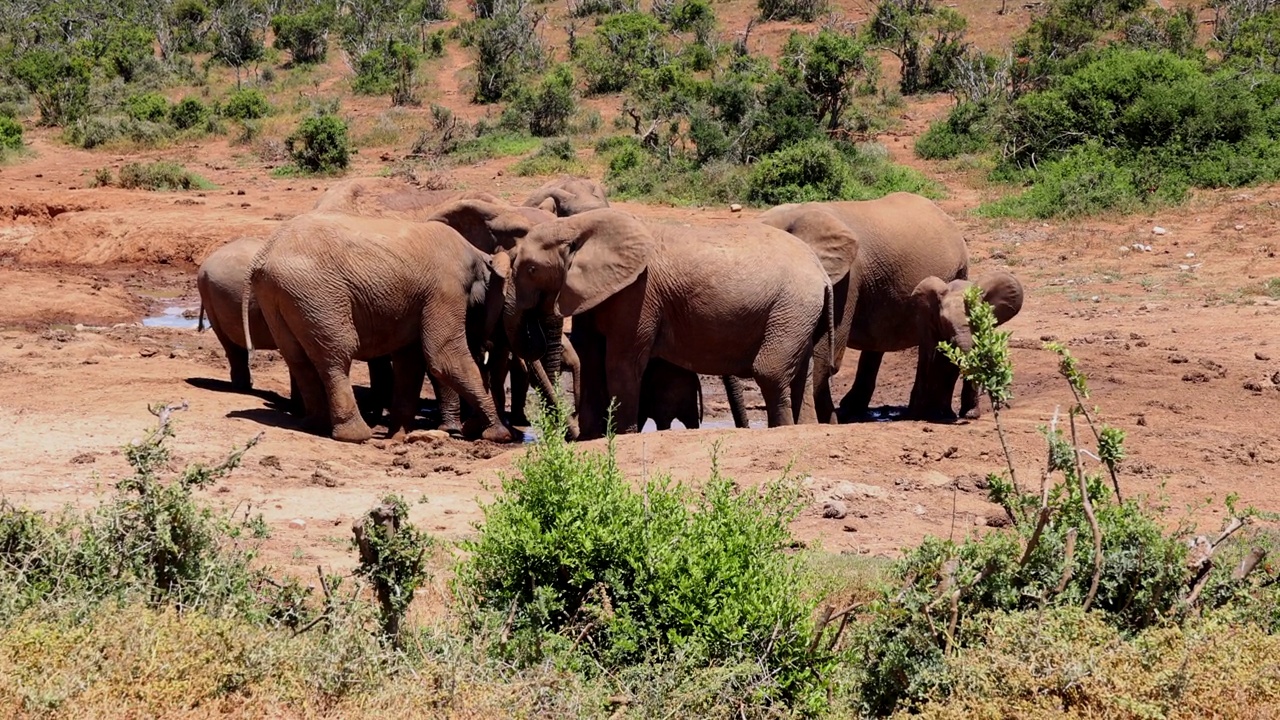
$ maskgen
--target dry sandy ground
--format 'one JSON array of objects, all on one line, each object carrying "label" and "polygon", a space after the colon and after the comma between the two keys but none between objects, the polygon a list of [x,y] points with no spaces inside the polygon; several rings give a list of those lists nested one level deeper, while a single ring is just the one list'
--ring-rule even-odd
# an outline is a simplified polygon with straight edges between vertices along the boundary
[{"label": "dry sandy ground", "polygon": [[[93,169],[135,158],[72,150],[35,131],[35,158],[0,168],[0,492],[10,501],[44,508],[95,503],[127,469],[120,447],[152,426],[147,403],[187,401],[191,409],[177,416],[176,462],[211,461],[261,431],[265,435],[241,468],[207,495],[224,507],[263,513],[274,532],[265,549],[271,562],[309,572],[317,564],[350,567],[350,522],[389,491],[413,501],[412,519],[445,538],[464,537],[480,517],[479,505],[522,449],[458,441],[350,446],[300,432],[272,405],[273,392],[287,392],[286,369],[273,353],[259,353],[255,396],[228,392],[221,350],[211,333],[140,325],[142,318],[195,308],[194,267],[212,248],[240,234],[267,234],[279,221],[308,209],[333,180],[275,179],[221,141],[141,155],[178,158],[219,185],[217,191],[177,194],[86,188]],[[1051,224],[982,221],[966,214],[992,192],[971,174],[911,158],[911,139],[948,107],[944,97],[910,105],[901,130],[881,138],[896,159],[916,166],[947,184],[950,195],[940,203],[967,228],[975,275],[995,267],[1009,267],[1029,288],[1024,311],[1004,328],[1012,332],[1015,401],[1005,417],[1022,484],[1038,484],[1045,452],[1040,430],[1071,397],[1042,341],[1060,339],[1081,359],[1103,419],[1129,433],[1122,489],[1167,506],[1171,524],[1191,513],[1210,530],[1221,520],[1221,504],[1206,510],[1203,501],[1236,492],[1244,503],[1280,512],[1280,444],[1275,427],[1280,401],[1280,279],[1269,293],[1263,283],[1280,276],[1276,236],[1280,190],[1264,189],[1199,195],[1189,206],[1150,217]],[[832,551],[888,556],[927,535],[960,536],[984,528],[1000,511],[985,501],[982,478],[1003,465],[992,417],[949,425],[900,421],[768,429],[757,405],[751,430],[731,430],[718,381],[705,382],[712,429],[621,436],[617,442],[620,464],[633,479],[663,472],[694,483],[706,478],[715,446],[723,472],[749,487],[791,472],[810,486],[814,502],[793,526],[799,537]],[[449,173],[456,189],[482,188],[516,200],[540,181],[510,176],[510,158]],[[905,406],[914,365],[913,352],[887,357],[873,405]],[[617,204],[649,219],[712,224],[747,220],[722,208],[663,208]],[[376,175],[385,166],[376,153],[364,152],[351,175]],[[823,501],[842,493],[849,513],[843,519],[823,519]],[[840,394],[851,384],[857,353],[850,352],[835,384]]]}]

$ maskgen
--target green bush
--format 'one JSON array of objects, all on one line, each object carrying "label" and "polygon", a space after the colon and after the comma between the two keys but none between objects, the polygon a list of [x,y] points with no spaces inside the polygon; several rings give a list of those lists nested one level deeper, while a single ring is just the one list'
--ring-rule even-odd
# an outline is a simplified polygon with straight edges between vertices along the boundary
[{"label": "green bush", "polygon": [[914,151],[917,156],[926,159],[950,159],[961,155],[978,153],[990,149],[994,142],[994,130],[992,126],[991,106],[984,103],[962,102],[950,111],[946,118],[930,125],[929,129],[915,142]]},{"label": "green bush", "polygon": [[286,140],[286,146],[294,163],[305,172],[318,173],[340,173],[348,167],[350,159],[350,145],[347,123],[335,115],[325,114],[304,119],[295,131]]},{"label": "green bush", "polygon": [[270,106],[264,94],[259,89],[248,88],[235,91],[224,101],[221,107],[221,113],[223,117],[242,121],[259,119],[267,116],[270,112]]},{"label": "green bush", "polygon": [[546,61],[546,54],[537,34],[534,21],[528,10],[521,5],[510,7],[490,16],[480,14],[481,4],[477,3],[477,19],[468,25],[463,36],[463,44],[472,48],[475,54],[476,89],[473,100],[480,103],[493,103],[509,96],[526,76],[541,69]]},{"label": "green bush", "polygon": [[152,122],[163,122],[169,114],[170,107],[166,98],[158,93],[151,92],[131,96],[125,100],[124,108],[127,115],[134,120]]},{"label": "green bush", "polygon": [[122,115],[92,115],[78,120],[66,128],[63,135],[67,142],[85,149],[90,149],[120,142],[130,142],[143,146],[158,146],[173,136],[173,128],[168,124],[135,119]]},{"label": "green bush", "polygon": [[5,116],[0,116],[0,151],[20,150],[24,146],[23,135],[23,128],[21,124],[13,118]]},{"label": "green bush", "polygon": [[867,35],[871,42],[892,52],[901,62],[900,89],[904,96],[924,91],[949,89],[954,64],[969,48],[964,39],[967,22],[964,16],[952,8],[939,5],[932,0],[881,0],[867,26]]},{"label": "green bush", "polygon": [[513,166],[512,171],[518,176],[542,176],[564,174],[580,174],[585,171],[578,159],[576,150],[568,137],[545,141],[538,152],[520,161]]},{"label": "green bush", "polygon": [[32,94],[40,111],[40,121],[42,125],[65,126],[81,118],[87,113],[92,73],[92,62],[78,54],[44,49],[35,49],[25,52],[14,60],[9,72]]},{"label": "green bush", "polygon": [[272,18],[271,25],[275,37],[274,46],[290,52],[294,63],[299,64],[307,64],[323,62],[327,54],[329,32],[335,21],[334,7],[327,3],[320,3],[292,14],[281,13]]},{"label": "green bush", "polygon": [[210,117],[209,109],[198,99],[191,97],[186,97],[172,107],[169,112],[169,121],[177,130],[188,130],[206,123]]},{"label": "green bush", "polygon": [[150,163],[128,163],[120,168],[118,183],[119,187],[129,189],[134,188],[161,191],[175,190],[212,189],[213,185],[205,179],[175,163],[168,161],[159,161]]},{"label": "green bush", "polygon": [[422,54],[413,46],[403,42],[394,42],[385,48],[374,49],[360,57],[357,62],[356,75],[352,83],[353,90],[359,94],[376,95],[387,94],[391,96],[393,105],[411,105],[417,102],[414,90],[417,66]]},{"label": "green bush", "polygon": [[493,158],[506,157],[524,154],[540,146],[538,140],[523,134],[499,131],[482,133],[478,128],[476,137],[457,143],[449,152],[450,157],[460,164],[470,164]]},{"label": "green bush", "polygon": [[664,478],[648,482],[641,491],[633,490],[614,460],[612,446],[603,454],[577,451],[564,440],[565,422],[555,409],[538,419],[539,440],[517,464],[518,477],[504,478],[496,501],[484,507],[476,538],[463,544],[470,556],[460,564],[455,584],[460,599],[475,610],[477,622],[503,617],[512,637],[509,653],[522,662],[539,663],[554,648],[576,647],[608,669],[666,661],[683,652],[705,663],[748,661],[757,664],[753,694],[759,702],[817,709],[826,702],[822,669],[833,666],[833,657],[813,650],[812,603],[796,591],[803,579],[800,564],[785,551],[792,542],[788,526],[801,507],[799,488],[785,480],[756,491],[740,491],[715,471],[699,493]]},{"label": "green bush", "polygon": [[566,134],[569,122],[577,108],[572,70],[568,65],[560,65],[551,72],[534,88],[525,87],[519,90],[503,114],[502,122],[503,126],[516,131],[526,131],[537,137],[549,137]]},{"label": "green bush", "polygon": [[843,148],[824,140],[815,139],[800,142],[764,157],[751,169],[747,184],[747,200],[758,205],[774,205],[795,202],[821,201],[845,199],[872,199],[897,191],[912,192],[929,196],[937,196],[938,188],[916,171],[890,163],[882,148],[847,146]]},{"label": "green bush", "polygon": [[618,13],[635,11],[637,8],[634,0],[572,0],[569,4],[569,12],[572,17],[589,17],[595,15],[610,15]]},{"label": "green bush", "polygon": [[806,22],[812,22],[829,10],[829,0],[757,0],[757,7],[762,18],[769,20],[796,20]]},{"label": "green bush", "polygon": [[644,71],[659,69],[667,59],[668,50],[664,39],[667,33],[662,24],[651,14],[639,12],[627,12],[607,17],[595,30],[593,35],[579,43],[576,59],[586,76],[588,91],[595,94],[619,92],[637,82]]}]

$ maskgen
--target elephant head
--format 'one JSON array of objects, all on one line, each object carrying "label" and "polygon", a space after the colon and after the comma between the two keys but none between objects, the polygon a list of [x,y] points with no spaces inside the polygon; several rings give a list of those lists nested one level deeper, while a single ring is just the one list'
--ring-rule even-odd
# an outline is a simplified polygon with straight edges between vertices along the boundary
[{"label": "elephant head", "polygon": [[538,208],[513,206],[477,198],[455,200],[437,208],[428,219],[449,225],[481,251],[488,253],[513,249],[519,239],[525,236],[533,226],[556,219],[554,215]]},{"label": "elephant head", "polygon": [[545,184],[533,192],[524,202],[524,206],[542,209],[561,217],[567,217],[596,209],[609,207],[606,192],[600,184],[590,179],[567,176],[562,176]]},{"label": "elephant head", "polygon": [[512,313],[507,314],[508,333],[518,354],[527,359],[537,359],[543,342],[550,342],[547,328],[562,323],[562,318],[585,312],[632,283],[646,269],[656,241],[643,224],[627,213],[604,208],[536,225],[517,244],[512,257],[512,273],[515,299]]},{"label": "elephant head", "polygon": [[993,307],[997,325],[1002,324],[1016,316],[1022,307],[1024,296],[1022,284],[1011,274],[1003,271],[993,271],[982,276],[975,281],[955,280],[948,283],[935,276],[926,277],[913,289],[912,300],[918,308],[919,328],[923,341],[930,343],[947,340],[966,352],[974,346],[965,303],[965,293],[972,284],[982,288],[983,299]]}]

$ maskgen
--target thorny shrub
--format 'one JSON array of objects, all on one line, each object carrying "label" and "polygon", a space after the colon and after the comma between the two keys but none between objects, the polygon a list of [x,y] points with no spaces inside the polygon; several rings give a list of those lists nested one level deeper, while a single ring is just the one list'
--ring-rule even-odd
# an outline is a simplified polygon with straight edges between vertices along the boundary
[{"label": "thorny shrub", "polygon": [[[1021,488],[1010,456],[1008,473],[988,476],[991,499],[1004,508],[1014,530],[967,538],[960,542],[930,537],[895,564],[891,584],[868,608],[869,620],[858,626],[853,650],[863,665],[860,691],[862,711],[875,715],[917,709],[922,702],[946,699],[966,676],[964,663],[989,637],[986,630],[1003,616],[1086,613],[1125,638],[1206,611],[1232,613],[1239,620],[1275,631],[1275,612],[1258,611],[1280,600],[1267,573],[1252,574],[1275,539],[1255,531],[1245,544],[1226,541],[1258,513],[1237,510],[1228,498],[1229,520],[1214,540],[1193,536],[1186,524],[1167,533],[1157,510],[1136,498],[1122,499],[1116,470],[1124,456],[1122,431],[1101,424],[1084,403],[1090,397],[1084,375],[1066,348],[1052,343],[1046,349],[1056,353],[1073,398],[1064,422],[1056,413],[1051,426],[1042,429],[1048,442],[1048,457],[1038,493]],[[966,295],[975,347],[964,353],[944,341],[938,348],[990,397],[1003,442],[999,411],[1008,400],[1012,373],[1008,358],[1008,332],[995,331],[995,316],[975,286]],[[1097,443],[1092,451],[1081,446],[1078,434],[1086,429]],[[1085,458],[1094,458],[1099,470],[1086,470]]]}]

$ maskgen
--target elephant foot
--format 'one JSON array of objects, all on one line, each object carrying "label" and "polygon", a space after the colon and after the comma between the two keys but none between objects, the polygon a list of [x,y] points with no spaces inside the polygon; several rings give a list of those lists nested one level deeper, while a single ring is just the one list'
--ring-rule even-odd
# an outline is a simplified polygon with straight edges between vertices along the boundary
[{"label": "elephant foot", "polygon": [[506,427],[500,425],[496,425],[485,429],[481,435],[481,439],[496,443],[508,443],[523,441],[523,433],[514,432]]},{"label": "elephant foot", "polygon": [[341,424],[334,426],[330,436],[336,441],[353,443],[362,443],[372,439],[372,432],[366,423],[362,420],[357,418]]},{"label": "elephant foot", "polygon": [[981,416],[981,412],[979,408],[975,407],[962,411],[961,416],[962,418],[970,420],[978,420]]}]

